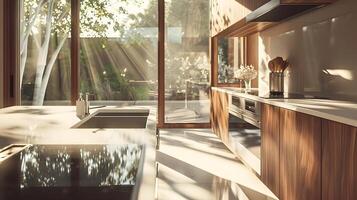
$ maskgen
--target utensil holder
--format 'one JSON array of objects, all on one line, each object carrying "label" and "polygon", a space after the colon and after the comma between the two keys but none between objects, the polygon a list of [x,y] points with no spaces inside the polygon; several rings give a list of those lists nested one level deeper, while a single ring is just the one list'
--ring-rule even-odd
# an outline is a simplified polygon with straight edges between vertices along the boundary
[{"label": "utensil holder", "polygon": [[271,72],[269,77],[270,77],[269,87],[270,89],[270,95],[276,96],[280,96],[284,94],[284,73],[282,72]]}]

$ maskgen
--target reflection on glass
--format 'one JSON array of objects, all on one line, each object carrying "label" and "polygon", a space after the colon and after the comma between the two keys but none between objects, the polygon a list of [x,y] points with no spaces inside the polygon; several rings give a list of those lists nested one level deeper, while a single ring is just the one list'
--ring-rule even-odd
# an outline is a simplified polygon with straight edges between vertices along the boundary
[{"label": "reflection on glass", "polygon": [[33,187],[59,187],[70,186],[71,161],[69,152],[66,147],[58,147],[54,148],[43,146],[31,146],[23,151],[20,156],[21,164],[21,175],[20,188]]},{"label": "reflection on glass", "polygon": [[132,145],[94,145],[72,146],[42,145],[33,145],[24,150],[20,155],[20,164],[21,168],[20,181],[20,188],[37,187],[73,187],[78,181],[80,187],[89,187],[93,186],[98,187],[110,186],[135,185],[136,177],[142,154],[142,145],[130,144]]},{"label": "reflection on glass", "polygon": [[69,104],[70,94],[70,39],[69,39],[71,23],[71,7],[70,0],[63,0],[59,1],[53,0],[20,0],[20,36],[19,34],[20,47],[19,51],[20,63],[19,75],[21,88],[21,103],[24,105],[37,105],[50,104],[56,101],[56,104]]},{"label": "reflection on glass", "polygon": [[229,37],[231,38],[219,38],[218,43],[218,82],[221,83],[239,83],[239,79],[238,81],[234,76],[234,70],[239,68],[241,65],[245,65],[245,38]]},{"label": "reflection on glass", "polygon": [[91,148],[85,147],[80,150],[81,160],[80,169],[81,167],[80,178],[81,182],[79,183],[83,186],[101,186],[124,185],[135,185],[135,181],[138,168],[140,160],[142,150],[140,146],[136,145],[121,146],[111,145],[106,146],[102,146],[97,148]]},{"label": "reflection on glass", "polygon": [[166,17],[165,20],[166,24],[165,69],[165,121],[168,123],[202,123],[209,122],[209,106],[208,91],[210,79],[209,46],[209,10],[210,0],[165,0]]},{"label": "reflection on glass", "polygon": [[157,44],[158,40],[157,9],[157,0],[133,0],[129,1],[117,0],[100,0],[96,1],[88,0],[81,0],[80,3],[80,26],[81,30],[80,37],[80,91],[95,94],[95,100],[100,101],[116,100],[115,103],[122,101],[145,101],[154,103],[157,95]]}]

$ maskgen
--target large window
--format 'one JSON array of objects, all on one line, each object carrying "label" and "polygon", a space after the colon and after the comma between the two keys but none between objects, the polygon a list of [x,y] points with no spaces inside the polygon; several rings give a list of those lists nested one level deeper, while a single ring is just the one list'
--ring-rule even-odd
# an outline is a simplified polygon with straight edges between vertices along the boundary
[{"label": "large window", "polygon": [[70,0],[20,0],[20,71],[21,99],[22,105],[65,104],[70,104],[70,39],[69,37],[71,29],[71,7]]},{"label": "large window", "polygon": [[[79,92],[92,94],[94,103],[103,105],[110,104],[120,105],[127,102],[156,104],[159,95],[161,102],[165,94],[165,104],[160,104],[160,123],[209,123],[210,106],[208,94],[210,83],[210,59],[209,0],[86,0],[21,0],[20,60],[21,94],[22,104],[43,105],[60,105],[73,103]],[[160,58],[160,70],[164,69],[164,91],[158,95],[158,62]],[[165,43],[158,44],[159,31],[158,23],[160,18],[160,37]],[[165,56],[160,55],[164,50]]]},{"label": "large window", "polygon": [[80,0],[80,52],[71,52],[71,19],[76,15],[71,15],[71,6],[76,1],[66,0],[21,0],[20,7],[21,24],[20,29],[20,67],[21,105],[57,105],[70,104],[71,94],[71,66],[71,56],[79,54],[80,65],[79,92],[94,94],[94,99],[103,103],[117,104],[123,101],[143,101],[154,102],[157,97],[157,38],[158,33],[157,20],[157,0],[99,0],[95,1],[89,0]]},{"label": "large window", "polygon": [[209,0],[165,0],[165,33],[166,37],[165,52],[165,123],[208,123],[210,110],[208,94],[210,82],[209,39]]},{"label": "large window", "polygon": [[100,104],[110,101],[117,104],[123,101],[145,101],[154,102],[157,94],[157,40],[158,36],[157,13],[157,0],[100,0],[96,1],[88,0],[81,0],[80,9],[80,91],[84,93],[92,93]]},{"label": "large window", "polygon": [[237,83],[241,82],[234,76],[234,71],[238,69],[241,65],[245,65],[246,61],[245,56],[246,55],[245,48],[245,43],[246,39],[242,37],[222,37],[218,39],[218,84],[228,84]]}]

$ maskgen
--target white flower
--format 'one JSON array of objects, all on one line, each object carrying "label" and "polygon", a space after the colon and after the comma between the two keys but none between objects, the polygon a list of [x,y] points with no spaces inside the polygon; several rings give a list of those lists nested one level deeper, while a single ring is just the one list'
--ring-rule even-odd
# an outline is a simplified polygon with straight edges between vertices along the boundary
[{"label": "white flower", "polygon": [[241,65],[240,68],[234,70],[234,77],[243,80],[251,80],[256,78],[257,76],[257,72],[252,65],[247,66]]}]

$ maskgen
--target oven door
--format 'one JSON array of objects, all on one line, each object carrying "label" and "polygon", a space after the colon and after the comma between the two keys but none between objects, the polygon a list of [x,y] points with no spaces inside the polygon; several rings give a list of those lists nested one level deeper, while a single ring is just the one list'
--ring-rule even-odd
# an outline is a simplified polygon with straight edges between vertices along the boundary
[{"label": "oven door", "polygon": [[[260,174],[260,145],[261,147],[260,124],[258,118],[253,118],[256,116],[253,108],[248,107],[248,111],[244,108],[247,106],[251,106],[251,102],[246,103],[246,99],[245,98],[233,96],[229,98],[230,102],[229,107],[229,134],[227,142],[226,140],[227,145],[232,152],[239,157],[242,162],[247,166],[251,168],[256,174]],[[259,112],[259,106],[257,109]]]}]

